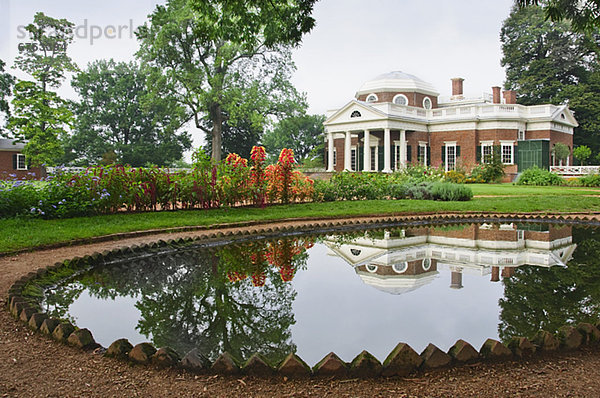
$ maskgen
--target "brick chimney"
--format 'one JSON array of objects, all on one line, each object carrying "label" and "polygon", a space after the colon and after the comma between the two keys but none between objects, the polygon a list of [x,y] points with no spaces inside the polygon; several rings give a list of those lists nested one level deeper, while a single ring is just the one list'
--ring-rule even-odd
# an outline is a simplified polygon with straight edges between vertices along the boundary
[{"label": "brick chimney", "polygon": [[512,90],[505,90],[507,91],[503,91],[503,95],[506,104],[516,104],[516,91]]},{"label": "brick chimney", "polygon": [[499,282],[499,267],[495,266],[493,266],[492,269],[491,282]]},{"label": "brick chimney", "polygon": [[453,78],[451,79],[452,83],[452,95],[451,100],[457,100],[464,99],[463,92],[463,83],[464,79],[462,78]]},{"label": "brick chimney", "polygon": [[497,86],[493,86],[492,88],[493,94],[493,103],[496,104],[500,104],[501,102],[501,87]]},{"label": "brick chimney", "polygon": [[463,288],[462,281],[462,271],[460,270],[452,270],[451,273],[451,281],[450,288],[455,289],[461,289]]}]

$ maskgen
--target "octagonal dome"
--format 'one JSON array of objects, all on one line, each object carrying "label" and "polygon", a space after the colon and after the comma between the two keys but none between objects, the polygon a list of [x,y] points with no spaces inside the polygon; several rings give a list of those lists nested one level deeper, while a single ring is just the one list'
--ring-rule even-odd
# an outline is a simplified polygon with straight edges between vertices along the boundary
[{"label": "octagonal dome", "polygon": [[433,96],[438,96],[439,94],[433,85],[413,75],[398,71],[394,71],[388,73],[382,74],[366,82],[362,85],[357,93],[357,96],[370,93],[381,92],[417,92]]}]

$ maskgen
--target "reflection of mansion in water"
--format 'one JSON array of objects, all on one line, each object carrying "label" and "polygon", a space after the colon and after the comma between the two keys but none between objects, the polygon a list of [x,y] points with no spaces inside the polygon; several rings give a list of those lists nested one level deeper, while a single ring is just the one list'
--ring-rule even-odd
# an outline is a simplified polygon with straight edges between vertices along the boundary
[{"label": "reflection of mansion in water", "polygon": [[511,277],[516,267],[527,265],[544,267],[563,266],[570,260],[576,247],[572,242],[572,228],[566,226],[556,227],[551,225],[525,224],[505,224],[474,224],[466,226],[430,227],[402,230],[371,232],[347,242],[340,242],[335,239],[327,239],[325,243],[330,250],[330,255],[339,256],[352,266],[364,283],[382,291],[392,294],[401,294],[414,290],[431,282],[438,276],[438,269],[447,269],[451,272],[450,288],[462,289],[462,274],[469,273],[483,276],[490,275],[491,282],[498,282],[501,277]]}]

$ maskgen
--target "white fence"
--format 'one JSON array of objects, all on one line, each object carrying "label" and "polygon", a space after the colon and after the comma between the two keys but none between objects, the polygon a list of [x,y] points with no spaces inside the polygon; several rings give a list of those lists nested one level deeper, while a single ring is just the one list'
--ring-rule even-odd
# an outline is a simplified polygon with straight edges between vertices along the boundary
[{"label": "white fence", "polygon": [[600,173],[600,166],[551,166],[550,169],[551,172],[558,174],[564,177],[573,176],[581,176],[591,174],[595,174]]},{"label": "white fence", "polygon": [[[85,167],[48,167],[47,169],[47,173],[49,174],[53,174],[58,170],[60,170],[64,172],[73,173],[77,173],[84,172],[89,169]],[[161,168],[159,169],[164,170],[169,173],[174,173],[182,171],[189,171],[192,169],[186,168]]]}]

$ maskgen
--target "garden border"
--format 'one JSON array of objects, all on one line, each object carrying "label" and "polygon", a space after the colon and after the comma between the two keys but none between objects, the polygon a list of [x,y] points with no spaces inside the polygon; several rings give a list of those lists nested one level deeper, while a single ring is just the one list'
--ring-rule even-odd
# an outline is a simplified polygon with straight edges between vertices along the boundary
[{"label": "garden border", "polygon": [[[418,371],[457,366],[485,360],[504,360],[528,357],[536,353],[545,353],[562,349],[571,350],[587,344],[600,343],[600,320],[597,324],[580,323],[576,327],[565,325],[555,334],[541,330],[530,340],[523,337],[514,337],[506,345],[489,338],[478,351],[464,340],[458,340],[446,353],[431,343],[420,355],[405,343],[399,343],[382,364],[367,351],[363,351],[349,363],[344,362],[335,353],[330,353],[312,368],[291,352],[280,365],[274,366],[259,354],[255,354],[243,364],[226,351],[212,363],[194,349],[182,358],[179,354],[167,347],[157,349],[148,343],[141,343],[134,347],[125,339],[116,340],[107,350],[95,343],[90,330],[77,328],[68,322],[48,317],[41,309],[38,296],[31,294],[32,281],[59,272],[71,275],[89,268],[91,264],[108,261],[124,254],[128,255],[151,248],[177,247],[195,241],[219,242],[225,240],[236,240],[260,236],[266,237],[295,234],[299,231],[319,233],[342,229],[353,229],[366,224],[381,226],[398,223],[420,225],[429,223],[448,224],[462,223],[466,221],[497,222],[523,221],[556,223],[562,222],[592,225],[600,225],[600,213],[569,213],[546,215],[538,213],[490,213],[472,212],[464,213],[363,216],[350,219],[333,218],[276,220],[269,222],[248,222],[218,225],[213,233],[209,230],[216,226],[186,227],[118,234],[101,237],[78,240],[76,244],[98,242],[170,232],[207,231],[199,236],[157,241],[139,246],[124,247],[71,259],[38,269],[17,280],[8,290],[8,306],[11,314],[29,325],[32,329],[48,335],[57,340],[85,350],[94,349],[106,355],[131,361],[140,364],[150,364],[159,368],[179,366],[189,370],[222,374],[245,374],[257,376],[279,375],[289,377],[328,376],[347,377],[405,376]],[[246,228],[235,231],[222,232],[224,228]],[[292,226],[283,224],[294,221],[302,224]],[[64,247],[70,244],[61,244],[53,247]]]}]

